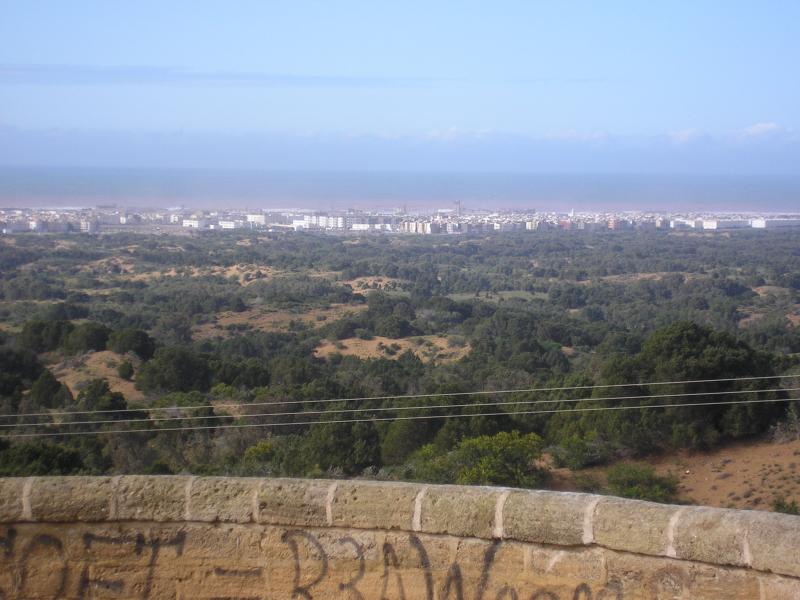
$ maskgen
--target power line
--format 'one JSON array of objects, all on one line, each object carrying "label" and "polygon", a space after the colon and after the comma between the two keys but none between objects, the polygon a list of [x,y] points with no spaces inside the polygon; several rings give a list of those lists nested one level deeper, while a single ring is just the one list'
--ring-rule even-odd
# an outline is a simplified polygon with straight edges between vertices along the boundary
[{"label": "power line", "polygon": [[[9,438],[54,437],[65,436],[98,435],[132,433],[148,433],[227,429],[237,429],[262,427],[298,426],[305,425],[328,424],[343,424],[365,422],[378,422],[412,420],[424,420],[462,418],[493,417],[498,413],[478,413],[465,415],[415,415],[395,417],[378,417],[370,418],[291,422],[281,423],[258,423],[162,428],[102,430],[75,432],[9,434],[2,437]],[[679,408],[733,405],[760,404],[775,402],[787,402],[800,401],[800,397],[787,399],[751,400],[741,400],[722,402],[696,403],[686,403],[651,405],[600,407],[585,407],[570,409],[554,409],[538,411],[516,411],[502,413],[506,415],[519,415],[573,413],[604,411],[667,408]]]},{"label": "power line", "polygon": [[249,414],[238,415],[226,414],[214,415],[121,419],[79,421],[22,423],[14,424],[0,424],[0,428],[33,427],[37,426],[50,427],[62,427],[78,425],[91,425],[173,421],[178,420],[186,421],[231,418],[247,418],[316,415],[339,413],[386,412],[395,411],[427,410],[476,407],[545,404],[574,403],[585,401],[627,400],[729,395],[800,391],[800,388],[775,388],[755,390],[738,390],[650,395],[622,396],[597,398],[591,397],[572,399],[548,399],[525,401],[511,401],[456,404],[423,405],[392,407],[384,407],[350,408],[304,411]]},{"label": "power line", "polygon": [[572,391],[588,389],[606,389],[641,386],[658,386],[688,384],[735,382],[783,379],[800,376],[800,375],[785,375],[759,376],[671,381],[642,382],[618,384],[607,384],[553,387],[526,388],[499,390],[486,390],[463,392],[451,392],[416,394],[406,394],[344,398],[270,401],[263,402],[214,404],[179,407],[152,407],[75,411],[63,411],[11,414],[1,414],[0,418],[11,418],[113,413],[125,413],[147,411],[195,410],[221,408],[235,408],[251,406],[265,406],[292,405],[312,403],[322,404],[327,403],[388,400],[395,399],[414,399],[432,397],[448,397],[510,394],[561,391]]}]

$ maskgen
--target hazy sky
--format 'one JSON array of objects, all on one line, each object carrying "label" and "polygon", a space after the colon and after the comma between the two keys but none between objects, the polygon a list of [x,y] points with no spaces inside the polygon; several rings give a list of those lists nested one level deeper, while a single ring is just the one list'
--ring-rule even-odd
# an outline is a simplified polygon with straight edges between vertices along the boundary
[{"label": "hazy sky", "polygon": [[620,171],[797,173],[800,151],[800,1],[702,0],[661,2],[493,1],[233,1],[0,0],[0,165],[210,166],[291,169],[424,169],[607,172]]}]

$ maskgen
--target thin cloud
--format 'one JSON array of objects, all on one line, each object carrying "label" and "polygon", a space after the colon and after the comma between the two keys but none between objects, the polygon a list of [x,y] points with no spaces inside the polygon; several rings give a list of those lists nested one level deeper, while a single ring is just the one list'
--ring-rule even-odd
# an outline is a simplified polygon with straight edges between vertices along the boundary
[{"label": "thin cloud", "polygon": [[218,85],[274,87],[363,87],[418,86],[446,84],[517,85],[556,85],[575,84],[588,85],[606,83],[606,78],[578,77],[536,77],[512,79],[439,77],[350,75],[338,74],[331,75],[210,70],[199,70],[169,66],[128,65],[104,66],[51,64],[0,64],[0,85]]},{"label": "thin cloud", "polygon": [[781,131],[781,127],[777,123],[771,122],[763,122],[754,124],[743,129],[741,133],[745,137],[758,137],[775,133]]},{"label": "thin cloud", "polygon": [[69,65],[0,65],[0,85],[215,85],[226,85],[280,87],[359,87],[428,85],[452,80],[441,78],[411,77],[392,77],[271,73],[262,72],[204,71],[173,67],[145,66],[91,66]]}]

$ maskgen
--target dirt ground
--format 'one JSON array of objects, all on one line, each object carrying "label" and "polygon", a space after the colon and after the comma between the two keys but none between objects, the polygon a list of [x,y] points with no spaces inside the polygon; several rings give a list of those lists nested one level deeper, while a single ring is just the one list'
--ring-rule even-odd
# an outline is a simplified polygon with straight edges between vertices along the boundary
[{"label": "dirt ground", "polygon": [[141,402],[145,395],[134,387],[134,382],[125,380],[119,377],[116,370],[118,365],[126,359],[125,357],[110,351],[100,351],[80,356],[67,358],[62,362],[50,367],[55,377],[68,386],[74,397],[78,394],[82,388],[84,383],[93,379],[102,378],[107,380],[112,391],[123,393],[127,401]]},{"label": "dirt ground", "polygon": [[[687,503],[727,508],[771,510],[773,501],[780,497],[788,501],[800,501],[800,440],[783,443],[760,441],[735,444],[709,452],[682,452],[650,458],[646,462],[654,467],[659,474],[676,476],[679,481],[679,501]],[[582,470],[574,473],[566,469],[553,469],[554,488],[564,490],[578,490],[576,481],[589,476],[604,484],[607,467]]]},{"label": "dirt ground", "polygon": [[470,350],[468,345],[460,347],[450,347],[446,338],[439,336],[419,336],[411,338],[396,339],[377,336],[369,340],[365,340],[358,338],[350,338],[335,342],[325,340],[315,349],[315,355],[322,358],[326,358],[337,353],[348,356],[357,356],[364,359],[377,358],[397,358],[406,351],[411,350],[424,362],[435,360],[439,362],[454,362],[465,356]]},{"label": "dirt ground", "polygon": [[235,332],[235,328],[241,326],[257,331],[287,331],[292,321],[299,321],[307,325],[316,326],[322,326],[351,314],[355,314],[367,309],[367,305],[359,304],[333,304],[326,308],[300,309],[295,311],[264,308],[254,308],[239,312],[222,312],[217,315],[215,322],[202,324],[195,327],[193,333],[193,339],[199,340],[230,336]]},{"label": "dirt ground", "polygon": [[354,293],[358,293],[364,295],[372,291],[377,290],[389,289],[400,286],[402,280],[388,277],[368,276],[364,276],[353,279],[338,282],[343,285],[350,285]]}]

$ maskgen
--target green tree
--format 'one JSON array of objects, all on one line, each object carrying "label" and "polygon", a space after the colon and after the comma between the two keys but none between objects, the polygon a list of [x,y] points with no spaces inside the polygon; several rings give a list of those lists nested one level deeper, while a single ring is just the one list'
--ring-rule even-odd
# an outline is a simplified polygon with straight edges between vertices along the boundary
[{"label": "green tree", "polygon": [[542,456],[543,440],[534,433],[522,434],[516,431],[498,433],[491,436],[481,436],[462,440],[455,449],[445,454],[440,454],[432,444],[424,446],[412,456],[410,463],[418,479],[463,484],[500,485],[523,487],[533,487],[544,484],[547,472],[535,462]]},{"label": "green tree", "polygon": [[104,325],[92,322],[88,322],[77,326],[65,337],[63,344],[63,348],[66,354],[77,354],[90,351],[100,351],[105,350],[108,339],[111,333],[111,329]]},{"label": "green tree", "polygon": [[119,376],[123,379],[128,380],[132,379],[134,372],[134,368],[130,361],[122,361],[117,368],[117,372]]},{"label": "green tree", "polygon": [[132,328],[127,328],[115,331],[111,334],[108,340],[108,348],[113,351],[119,354],[124,354],[130,352],[134,352],[137,356],[143,360],[149,360],[154,354],[156,347],[155,341],[144,331]]},{"label": "green tree", "polygon": [[29,393],[23,400],[20,406],[20,411],[24,413],[42,409],[49,409],[63,407],[72,402],[73,398],[68,388],[56,379],[49,370],[45,369],[39,377],[34,383]]},{"label": "green tree", "polygon": [[155,353],[152,359],[142,365],[139,370],[136,381],[136,388],[145,391],[186,391],[197,390],[204,391],[208,389],[210,385],[211,374],[208,363],[205,357],[197,354],[187,347],[160,347]]},{"label": "green tree", "polygon": [[618,463],[609,470],[607,475],[609,487],[613,494],[624,497],[666,503],[674,501],[677,495],[677,479],[672,476],[659,476],[651,466],[625,463]]}]

